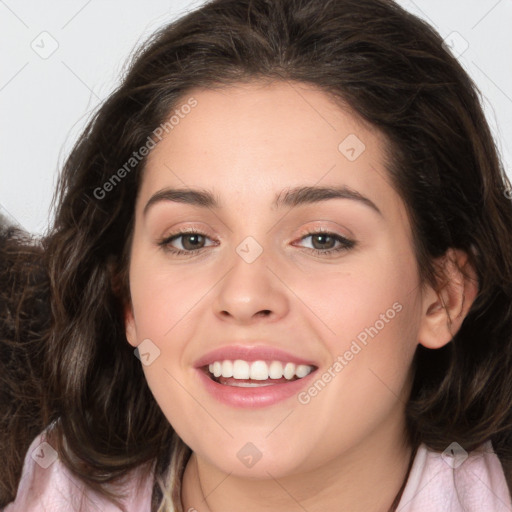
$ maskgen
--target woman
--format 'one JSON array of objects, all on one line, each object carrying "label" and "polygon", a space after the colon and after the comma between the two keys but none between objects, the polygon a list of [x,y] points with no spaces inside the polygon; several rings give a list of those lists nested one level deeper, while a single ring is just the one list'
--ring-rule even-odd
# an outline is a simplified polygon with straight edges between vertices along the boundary
[{"label": "woman", "polygon": [[432,28],[387,0],[306,0],[252,1],[216,0],[160,30],[136,56],[122,84],[102,106],[68,158],[58,186],[55,222],[44,242],[44,262],[50,288],[51,324],[44,332],[42,434],[31,442],[15,500],[5,511],[34,510],[43,505],[54,510],[221,510],[302,509],[393,510],[507,510],[512,506],[504,469],[510,459],[511,395],[512,208],[499,158],[472,82]]}]

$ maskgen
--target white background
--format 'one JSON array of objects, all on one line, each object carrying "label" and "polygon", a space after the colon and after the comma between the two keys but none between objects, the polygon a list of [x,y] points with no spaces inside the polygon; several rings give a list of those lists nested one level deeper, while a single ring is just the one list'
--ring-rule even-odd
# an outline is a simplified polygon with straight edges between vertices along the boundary
[{"label": "white background", "polygon": [[[157,28],[178,16],[202,4],[203,0],[152,0],[148,1],[120,0],[0,0],[0,202],[0,212],[29,231],[38,234],[43,234],[49,224],[50,206],[58,171],[91,113],[113,89],[132,50]],[[428,21],[450,44],[456,53],[463,51],[459,58],[482,92],[487,116],[502,155],[508,174],[512,179],[512,30],[512,0],[399,0],[399,4]],[[52,45],[59,45],[55,52],[45,59],[36,52],[52,51]]]}]

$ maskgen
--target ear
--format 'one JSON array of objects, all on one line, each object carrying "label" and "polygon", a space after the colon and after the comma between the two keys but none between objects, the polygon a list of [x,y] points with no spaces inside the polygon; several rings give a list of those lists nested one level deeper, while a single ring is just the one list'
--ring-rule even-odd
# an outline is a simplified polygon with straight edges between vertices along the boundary
[{"label": "ear", "polygon": [[467,253],[457,249],[449,249],[446,254],[437,260],[436,264],[440,270],[440,274],[443,278],[443,282],[438,285],[436,290],[429,286],[425,289],[422,304],[422,316],[418,339],[418,343],[427,348],[434,349],[440,348],[451,341],[460,328],[478,293],[478,278],[475,270],[469,261]]},{"label": "ear", "polygon": [[135,320],[132,305],[128,303],[124,307],[124,316],[125,332],[126,338],[130,345],[136,348],[138,344],[137,340]]},{"label": "ear", "polygon": [[123,311],[125,331],[125,335],[129,343],[136,348],[137,342],[135,323],[131,299],[127,298],[129,295],[129,287],[124,284],[127,279],[126,270],[121,268],[120,268],[118,260],[112,255],[107,261],[107,266],[110,278],[110,284],[113,293],[119,301]]}]

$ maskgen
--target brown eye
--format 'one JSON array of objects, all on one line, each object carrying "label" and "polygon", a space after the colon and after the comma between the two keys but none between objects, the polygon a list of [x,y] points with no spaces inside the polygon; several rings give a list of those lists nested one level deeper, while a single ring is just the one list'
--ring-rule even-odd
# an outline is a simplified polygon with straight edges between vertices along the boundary
[{"label": "brown eye", "polygon": [[182,244],[185,250],[192,250],[200,248],[204,246],[205,241],[203,236],[199,234],[187,234],[181,235],[177,238],[183,238]]},{"label": "brown eye", "polygon": [[336,244],[336,240],[332,236],[322,233],[311,235],[313,247],[316,249],[326,249],[328,250],[333,248]]},{"label": "brown eye", "polygon": [[329,256],[339,252],[348,250],[356,246],[356,242],[348,239],[338,234],[320,231],[322,232],[309,232],[300,239],[303,240],[310,238],[312,247],[307,247],[305,248],[312,252],[319,255]]},{"label": "brown eye", "polygon": [[[186,231],[173,234],[157,243],[166,251],[178,255],[193,255],[200,252],[208,246],[205,244],[208,237],[202,233],[191,231]],[[180,244],[176,247],[175,245],[180,238],[181,240]],[[209,245],[216,245],[213,243]]]}]

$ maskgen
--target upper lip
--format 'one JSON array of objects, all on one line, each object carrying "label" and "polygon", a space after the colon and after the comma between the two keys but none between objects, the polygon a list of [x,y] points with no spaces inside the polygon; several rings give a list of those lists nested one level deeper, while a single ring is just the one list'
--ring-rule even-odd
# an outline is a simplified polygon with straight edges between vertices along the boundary
[{"label": "upper lip", "polygon": [[244,345],[235,344],[218,348],[209,352],[197,360],[194,365],[197,369],[208,365],[216,361],[231,360],[233,361],[238,359],[248,361],[255,361],[260,360],[290,362],[298,365],[303,364],[303,365],[316,366],[315,363],[300,357],[298,357],[286,351],[273,346],[263,345]]}]

